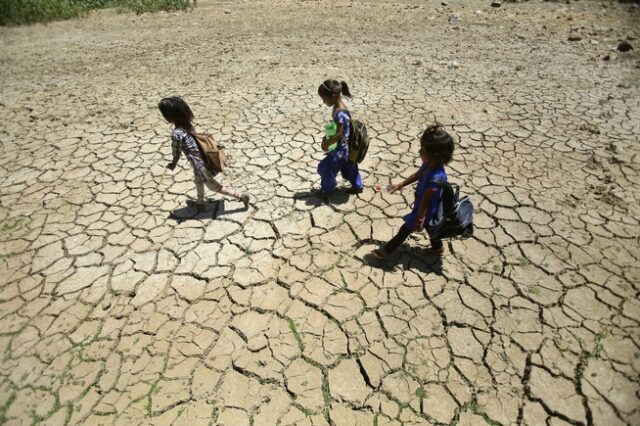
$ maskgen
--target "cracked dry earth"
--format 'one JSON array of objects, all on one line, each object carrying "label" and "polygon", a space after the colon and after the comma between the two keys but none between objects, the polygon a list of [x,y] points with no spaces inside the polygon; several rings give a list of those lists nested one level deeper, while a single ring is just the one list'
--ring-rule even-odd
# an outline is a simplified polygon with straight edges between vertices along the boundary
[{"label": "cracked dry earth", "polygon": [[[0,286],[0,423],[21,424],[414,425],[423,424],[496,425],[640,425],[639,179],[640,98],[638,88],[638,9],[614,3],[507,3],[492,9],[487,2],[304,2],[201,2],[193,12],[137,16],[106,11],[68,22],[1,29]],[[448,173],[476,205],[476,235],[469,240],[448,242],[443,260],[427,259],[420,249],[429,243],[423,235],[413,235],[388,265],[369,265],[364,255],[397,232],[413,194],[376,194],[371,186],[406,177],[418,167],[418,133],[436,118],[460,140]],[[359,196],[340,192],[324,200],[304,196],[316,177],[321,129],[329,114],[315,91],[325,77],[345,78],[353,90],[353,113],[367,122],[373,143],[361,168],[367,187]],[[170,158],[169,128],[155,107],[161,96],[181,94],[192,105],[199,128],[214,132],[227,146],[234,163],[221,181],[253,194],[252,208],[214,196],[200,214],[184,204],[196,192],[184,157],[174,174],[163,169]],[[614,47],[627,36],[636,50],[622,54]]]}]

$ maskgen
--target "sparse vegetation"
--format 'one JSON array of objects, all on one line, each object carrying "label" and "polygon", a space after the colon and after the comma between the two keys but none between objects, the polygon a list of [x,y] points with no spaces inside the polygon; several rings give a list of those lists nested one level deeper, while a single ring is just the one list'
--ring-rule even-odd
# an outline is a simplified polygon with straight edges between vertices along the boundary
[{"label": "sparse vegetation", "polygon": [[607,332],[598,332],[594,337],[594,348],[591,354],[591,357],[598,359],[600,358],[603,347],[602,340],[607,337]]},{"label": "sparse vegetation", "polygon": [[535,285],[529,287],[529,293],[533,294],[534,295],[539,295],[541,291],[539,286]]},{"label": "sparse vegetation", "polygon": [[12,391],[8,398],[6,400],[4,404],[5,405],[0,406],[0,424],[4,424],[7,420],[6,415],[8,409],[16,398],[16,392]]},{"label": "sparse vegetation", "polygon": [[0,11],[0,25],[18,25],[67,19],[84,15],[91,10],[103,8],[116,8],[122,10],[130,10],[138,14],[149,12],[192,9],[196,4],[198,0],[4,0],[4,4]]},{"label": "sparse vegetation", "polygon": [[3,233],[7,233],[13,231],[17,229],[25,222],[26,218],[21,216],[17,216],[19,217],[15,217],[8,219],[0,224],[0,229]]},{"label": "sparse vegetation", "polygon": [[297,330],[296,324],[295,323],[292,319],[287,317],[286,319],[288,323],[289,327],[293,334],[296,341],[301,352],[304,352],[305,346],[303,341]]},{"label": "sparse vegetation", "polygon": [[[10,218],[3,220],[5,221],[0,221],[0,234],[4,237],[10,236],[13,238],[21,238],[26,236],[30,234],[32,230],[28,227],[32,220],[26,216],[17,216]],[[15,253],[7,253],[5,257],[10,257]],[[0,8],[0,14],[3,14],[2,10]]]},{"label": "sparse vegetation", "polygon": [[174,10],[182,10],[191,9],[196,6],[197,0],[113,0],[114,6],[118,7],[118,8],[131,10],[138,14],[163,10],[165,11]]},{"label": "sparse vegetation", "polygon": [[329,412],[329,408],[331,404],[331,395],[330,395],[328,379],[325,371],[323,376],[322,385],[322,389],[323,397],[325,405],[323,412],[324,417],[327,423],[331,423],[330,418]]},{"label": "sparse vegetation", "polygon": [[478,414],[478,408],[477,403],[475,399],[471,401],[464,404],[461,408],[462,411],[465,412],[469,411],[473,413],[474,414]]},{"label": "sparse vegetation", "polygon": [[14,255],[14,253],[10,252],[8,253],[0,253],[0,261],[7,259],[8,259]]}]

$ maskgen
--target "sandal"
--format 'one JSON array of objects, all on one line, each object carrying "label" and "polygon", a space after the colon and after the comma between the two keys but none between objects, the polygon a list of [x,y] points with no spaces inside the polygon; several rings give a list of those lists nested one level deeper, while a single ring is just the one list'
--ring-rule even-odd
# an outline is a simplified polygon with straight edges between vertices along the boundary
[{"label": "sandal", "polygon": [[246,209],[248,209],[250,200],[250,196],[246,193],[241,195],[240,200],[241,201],[243,202],[245,210]]},{"label": "sandal", "polygon": [[444,250],[444,246],[443,246],[439,248],[434,248],[430,247],[424,249],[424,254],[428,256],[435,257],[439,257],[443,256]]},{"label": "sandal", "polygon": [[380,260],[385,260],[389,258],[390,256],[390,254],[386,252],[383,248],[379,248],[374,250],[370,253],[377,259]]},{"label": "sandal", "polygon": [[326,196],[330,194],[335,191],[328,191],[326,192],[321,189],[323,188],[314,187],[309,190],[308,195],[309,196],[315,197],[319,197]]}]

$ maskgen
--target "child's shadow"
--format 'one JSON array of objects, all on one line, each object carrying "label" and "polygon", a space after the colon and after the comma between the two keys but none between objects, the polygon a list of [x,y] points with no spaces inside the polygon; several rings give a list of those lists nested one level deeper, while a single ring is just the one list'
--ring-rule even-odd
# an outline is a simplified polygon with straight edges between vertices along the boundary
[{"label": "child's shadow", "polygon": [[294,193],[293,198],[297,200],[302,199],[306,205],[315,206],[319,206],[325,204],[330,204],[339,205],[347,203],[347,202],[352,194],[346,189],[337,189],[329,193],[324,193],[312,191],[303,191]]},{"label": "child's shadow", "polygon": [[405,270],[414,270],[422,272],[426,274],[434,274],[438,276],[443,276],[442,265],[442,256],[439,256],[427,253],[424,248],[404,244],[391,256],[385,260],[379,260],[370,253],[363,256],[363,260],[370,266],[387,271],[392,271],[398,268]]},{"label": "child's shadow", "polygon": [[201,210],[191,205],[187,205],[174,210],[169,215],[169,219],[170,219],[180,222],[192,220],[215,219],[223,215],[246,211],[247,209],[243,207],[227,210],[224,199],[216,200],[207,199],[204,206]]}]

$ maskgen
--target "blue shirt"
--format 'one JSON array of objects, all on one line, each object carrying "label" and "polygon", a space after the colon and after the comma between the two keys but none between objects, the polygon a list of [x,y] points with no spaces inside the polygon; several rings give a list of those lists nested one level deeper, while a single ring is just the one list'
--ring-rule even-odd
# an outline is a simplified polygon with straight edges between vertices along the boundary
[{"label": "blue shirt", "polygon": [[405,224],[408,229],[413,230],[418,220],[418,216],[421,202],[427,191],[432,193],[430,204],[427,208],[425,218],[425,223],[433,216],[437,214],[440,206],[440,200],[442,192],[441,186],[429,181],[436,180],[440,180],[447,181],[447,176],[443,166],[439,165],[429,169],[429,163],[423,163],[419,171],[419,176],[416,188],[414,201],[411,212],[403,217]]}]

